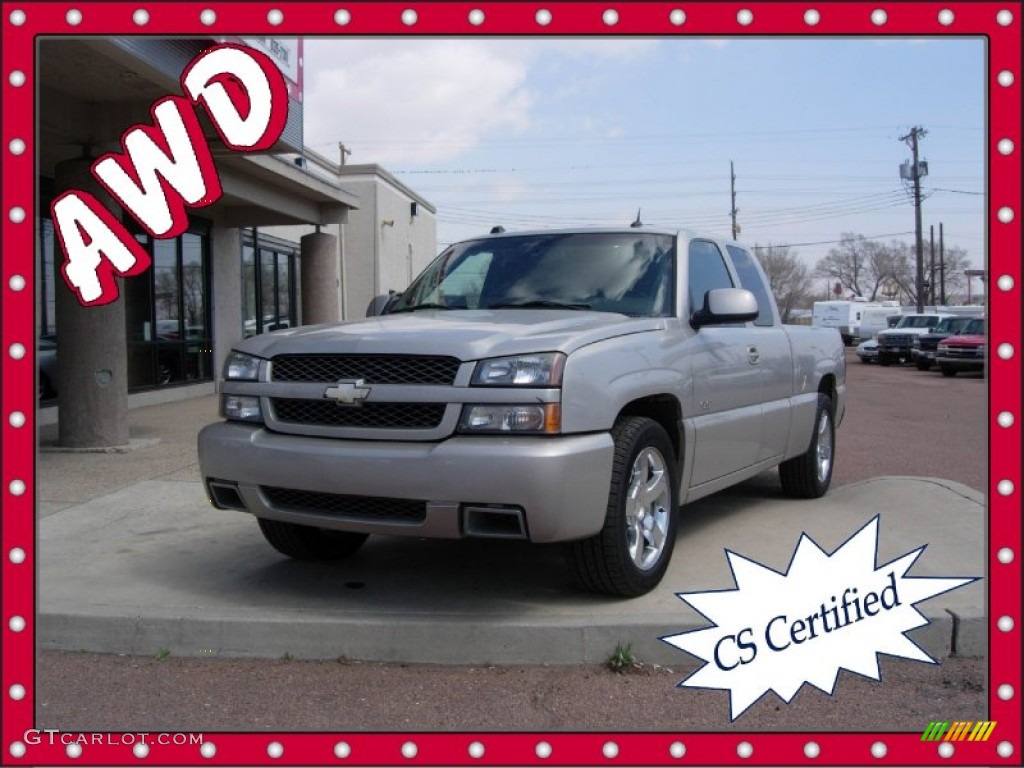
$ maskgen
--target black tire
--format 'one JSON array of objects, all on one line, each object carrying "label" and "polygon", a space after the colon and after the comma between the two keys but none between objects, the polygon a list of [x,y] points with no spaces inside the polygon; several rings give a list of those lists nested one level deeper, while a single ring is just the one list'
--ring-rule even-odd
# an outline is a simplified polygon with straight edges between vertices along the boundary
[{"label": "black tire", "polygon": [[[600,532],[587,539],[565,545],[566,560],[580,585],[591,591],[619,596],[634,597],[647,593],[660,583],[669,565],[676,537],[678,509],[678,482],[675,452],[666,432],[657,422],[645,417],[622,417],[610,431],[614,442],[613,466],[604,526]],[[658,496],[636,516],[628,515],[629,488],[636,482],[653,483],[658,490]],[[638,478],[641,471],[648,476],[642,481]]]},{"label": "black tire", "polygon": [[336,560],[349,556],[359,549],[369,536],[367,534],[344,532],[294,524],[265,518],[258,518],[258,524],[266,540],[279,552],[294,559],[307,561],[328,560]]},{"label": "black tire", "polygon": [[931,361],[918,359],[916,362],[916,366],[918,370],[923,371],[928,371],[931,367]]},{"label": "black tire", "polygon": [[809,448],[805,453],[784,462],[778,467],[783,490],[787,495],[797,498],[817,498],[823,496],[829,488],[834,468],[835,450],[835,435],[834,414],[831,399],[826,395],[819,393],[813,432]]},{"label": "black tire", "polygon": [[940,369],[943,376],[948,377],[954,377],[957,373],[956,369],[944,366],[940,366]]},{"label": "black tire", "polygon": [[887,356],[879,354],[877,362],[880,366],[887,367],[892,364],[892,359]]}]

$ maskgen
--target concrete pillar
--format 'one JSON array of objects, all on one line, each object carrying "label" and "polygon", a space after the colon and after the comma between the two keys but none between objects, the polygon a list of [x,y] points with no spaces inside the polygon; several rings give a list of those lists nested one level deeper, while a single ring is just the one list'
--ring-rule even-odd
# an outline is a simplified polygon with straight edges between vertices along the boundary
[{"label": "concrete pillar", "polygon": [[231,349],[242,337],[242,301],[241,246],[240,229],[214,225],[211,236],[212,283],[211,287],[212,305],[214,379],[219,380],[225,360]]},{"label": "concrete pillar", "polygon": [[306,235],[301,238],[301,280],[300,285],[302,297],[302,325],[308,325],[340,321],[341,317],[339,301],[341,283],[338,253],[338,240],[335,236],[321,232]]},{"label": "concrete pillar", "polygon": [[[57,382],[59,413],[58,441],[60,446],[81,448],[125,445],[129,443],[127,388],[127,354],[123,281],[115,277],[119,293],[117,300],[101,306],[83,307],[75,294],[58,274],[65,255],[59,249],[55,255],[55,268],[58,273],[55,289],[55,305],[58,367]],[[72,188],[89,192],[120,220],[121,210],[114,200],[95,180],[90,172],[92,160],[83,158],[61,162],[55,167],[55,189],[58,194]]]}]

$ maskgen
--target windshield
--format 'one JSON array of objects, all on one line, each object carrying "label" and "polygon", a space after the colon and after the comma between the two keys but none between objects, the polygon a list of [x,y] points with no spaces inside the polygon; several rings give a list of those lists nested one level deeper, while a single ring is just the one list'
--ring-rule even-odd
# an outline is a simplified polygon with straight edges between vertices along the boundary
[{"label": "windshield", "polygon": [[417,278],[389,312],[408,312],[420,309],[450,309],[537,308],[591,310],[638,316],[666,316],[674,314],[675,237],[650,233],[544,233],[483,239],[455,244],[445,251]]},{"label": "windshield", "polygon": [[985,331],[985,322],[983,318],[974,318],[969,321],[962,331],[965,334],[969,334],[984,335]]},{"label": "windshield", "polygon": [[972,320],[972,318],[962,317],[951,317],[942,320],[935,329],[935,333],[943,333],[954,334],[962,332]]},{"label": "windshield", "polygon": [[926,328],[935,326],[939,320],[938,316],[926,315],[909,315],[903,316],[897,328]]}]

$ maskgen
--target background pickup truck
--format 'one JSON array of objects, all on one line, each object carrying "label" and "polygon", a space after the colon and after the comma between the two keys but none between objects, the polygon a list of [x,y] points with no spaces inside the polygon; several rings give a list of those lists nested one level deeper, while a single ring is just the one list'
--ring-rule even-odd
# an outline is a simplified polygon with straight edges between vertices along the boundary
[{"label": "background pickup truck", "polygon": [[488,537],[564,543],[570,568],[584,588],[632,597],[658,585],[672,556],[679,507],[778,465],[783,490],[796,497],[821,497],[831,484],[835,431],[845,407],[845,355],[838,331],[783,325],[759,263],[744,246],[683,232],[644,228],[499,233],[453,244],[378,315],[361,321],[289,329],[243,340],[227,359],[221,389],[223,421],[204,428],[198,438],[200,466],[214,507],[254,513],[267,540],[280,552],[299,559],[337,558],[353,553],[371,533],[453,538]]}]

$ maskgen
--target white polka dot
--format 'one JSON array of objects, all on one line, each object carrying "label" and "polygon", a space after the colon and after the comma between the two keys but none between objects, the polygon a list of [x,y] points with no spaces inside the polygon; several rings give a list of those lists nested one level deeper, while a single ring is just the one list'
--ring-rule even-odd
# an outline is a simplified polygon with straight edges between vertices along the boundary
[{"label": "white polka dot", "polygon": [[71,9],[67,11],[65,18],[68,24],[72,26],[76,26],[80,24],[83,18],[81,11],[77,9]]},{"label": "white polka dot", "polygon": [[997,751],[1000,757],[1007,758],[1011,757],[1013,755],[1014,751],[1013,745],[1007,741],[1003,741],[998,744]]},{"label": "white polka dot", "polygon": [[998,151],[1004,156],[1012,153],[1014,149],[1014,143],[1011,139],[1005,138],[999,141],[997,145]]},{"label": "white polka dot", "polygon": [[1014,213],[1013,209],[1007,206],[1004,206],[999,209],[997,213],[997,217],[1001,223],[1009,223],[1013,221],[1014,217]]},{"label": "white polka dot", "polygon": [[470,744],[468,748],[468,753],[472,758],[477,759],[482,758],[485,753],[485,747],[483,743],[478,741],[475,741]]},{"label": "white polka dot", "polygon": [[24,85],[26,81],[25,74],[20,70],[13,70],[9,76],[9,83],[15,87],[20,87]]},{"label": "white polka dot", "polygon": [[1012,685],[1006,684],[1001,684],[997,690],[997,695],[1001,700],[1008,701],[1013,699],[1015,691]]},{"label": "white polka dot", "polygon": [[679,759],[685,756],[686,752],[686,748],[684,744],[678,741],[671,744],[669,750],[670,755],[674,758]]},{"label": "white polka dot", "polygon": [[676,26],[679,26],[685,23],[686,19],[686,13],[681,9],[673,9],[670,13],[669,18],[671,23]]},{"label": "white polka dot", "polygon": [[274,759],[280,758],[284,753],[284,746],[279,742],[275,741],[268,744],[267,749],[266,749],[268,756]]},{"label": "white polka dot", "polygon": [[23,412],[19,411],[14,411],[9,416],[9,424],[15,428],[21,428],[26,422],[26,418]]},{"label": "white polka dot", "polygon": [[485,16],[484,11],[478,8],[470,11],[468,19],[471,24],[475,26],[480,26],[485,21]]},{"label": "white polka dot", "polygon": [[26,694],[26,690],[24,686],[20,684],[15,684],[9,687],[9,695],[12,700],[19,701],[23,699]]},{"label": "white polka dot", "polygon": [[216,754],[217,750],[216,745],[212,742],[204,742],[200,748],[200,752],[201,756],[207,759],[213,758]]},{"label": "white polka dot", "polygon": [[743,26],[747,26],[751,24],[753,20],[753,13],[748,9],[741,9],[737,14],[737,22]]},{"label": "white polka dot", "polygon": [[606,742],[602,748],[602,752],[605,758],[612,759],[616,758],[619,753],[619,746],[614,742]]},{"label": "white polka dot", "polygon": [[1015,79],[1013,73],[1007,70],[1002,70],[997,77],[997,81],[1001,87],[1009,87],[1013,84]]},{"label": "white polka dot", "polygon": [[24,743],[20,741],[13,741],[9,748],[9,751],[12,756],[16,758],[24,757],[26,753],[26,747]]},{"label": "white polka dot", "polygon": [[820,23],[821,17],[820,12],[815,9],[808,9],[804,14],[804,21],[809,26],[815,26]]},{"label": "white polka dot", "polygon": [[881,9],[875,9],[871,14],[871,22],[877,26],[881,26],[887,23],[887,14],[885,10]]},{"label": "white polka dot", "polygon": [[997,554],[997,558],[1001,564],[1009,564],[1013,562],[1015,556],[1014,552],[1011,548],[1005,547],[999,550]]},{"label": "white polka dot", "polygon": [[8,623],[10,630],[16,633],[19,633],[25,629],[26,623],[24,618],[20,616],[12,616]]},{"label": "white polka dot", "polygon": [[12,495],[19,496],[23,495],[26,489],[25,483],[19,479],[15,479],[10,482],[9,486],[9,490]]},{"label": "white polka dot", "polygon": [[271,9],[267,14],[267,20],[271,25],[276,26],[280,25],[284,19],[284,13],[279,9]]},{"label": "white polka dot", "polygon": [[25,209],[19,206],[14,206],[9,213],[9,218],[13,223],[18,224],[22,223],[25,219],[26,215]]},{"label": "white polka dot", "polygon": [[81,745],[76,743],[69,743],[66,747],[65,751],[67,756],[72,759],[76,759],[81,756],[83,750]]},{"label": "white polka dot", "polygon": [[351,754],[351,747],[347,742],[342,741],[335,743],[334,750],[335,756],[340,759],[347,759]]},{"label": "white polka dot", "polygon": [[19,138],[14,138],[9,143],[9,150],[12,154],[17,156],[21,155],[25,152],[26,146],[25,142]]},{"label": "white polka dot", "polygon": [[408,26],[412,26],[416,24],[418,19],[418,15],[416,11],[412,9],[407,9],[402,12],[401,17],[402,23]]},{"label": "white polka dot", "polygon": [[739,757],[745,759],[751,757],[754,751],[753,745],[750,742],[744,741],[737,746],[736,752]]},{"label": "white polka dot", "polygon": [[1007,292],[1013,289],[1015,282],[1013,277],[1009,275],[1001,275],[997,281],[997,287],[1002,291]]},{"label": "white polka dot", "polygon": [[9,349],[9,354],[12,359],[19,360],[25,356],[26,351],[24,346],[20,343],[13,343]]},{"label": "white polka dot", "polygon": [[139,742],[134,745],[132,750],[135,757],[141,759],[146,758],[150,752],[149,746],[143,742]]},{"label": "white polka dot", "polygon": [[1014,349],[1012,345],[1008,343],[1000,343],[997,349],[997,354],[1001,359],[1008,360],[1014,356]]},{"label": "white polka dot", "polygon": [[414,742],[408,741],[402,745],[401,750],[403,757],[410,759],[415,758],[418,752],[418,747]]},{"label": "white polka dot", "polygon": [[942,9],[938,15],[938,19],[939,23],[945,26],[951,25],[955,19],[955,15],[951,9]]},{"label": "white polka dot", "polygon": [[886,743],[879,741],[873,743],[870,750],[873,757],[880,759],[885,757],[887,753],[887,748]]},{"label": "white polka dot", "polygon": [[1014,624],[1013,618],[1009,616],[1001,616],[997,623],[998,629],[1002,632],[1007,633],[1013,630]]},{"label": "white polka dot", "polygon": [[542,759],[546,759],[552,755],[552,747],[548,742],[542,741],[537,744],[535,748],[535,754]]},{"label": "white polka dot", "polygon": [[1000,495],[1007,496],[1011,495],[1014,490],[1014,486],[1013,482],[1007,479],[1003,479],[997,485],[997,491]]},{"label": "white polka dot", "polygon": [[815,742],[808,742],[804,747],[804,753],[807,758],[813,759],[818,757],[821,751],[820,746]]},{"label": "white polka dot", "polygon": [[947,759],[953,756],[955,749],[953,744],[949,742],[942,742],[939,746],[937,751],[940,757]]},{"label": "white polka dot", "polygon": [[538,25],[543,26],[548,26],[551,22],[553,17],[551,11],[546,9],[539,9],[535,15],[535,20]]},{"label": "white polka dot", "polygon": [[603,23],[607,26],[613,26],[617,24],[619,20],[619,15],[617,11],[613,9],[608,9],[603,12],[602,17]]},{"label": "white polka dot", "polygon": [[334,20],[337,25],[344,26],[350,23],[351,19],[351,15],[349,11],[344,9],[339,9],[334,14]]},{"label": "white polka dot", "polygon": [[11,549],[8,556],[10,561],[14,564],[19,564],[23,563],[26,557],[25,552],[22,548],[16,547]]},{"label": "white polka dot", "polygon": [[1012,413],[1007,411],[1002,411],[997,417],[997,422],[1000,427],[1007,428],[1011,427],[1014,423],[1014,417]]},{"label": "white polka dot", "polygon": [[150,15],[148,11],[140,8],[133,12],[133,22],[139,26],[145,26],[150,21]]},{"label": "white polka dot", "polygon": [[1003,9],[998,12],[996,16],[997,23],[1002,26],[1007,26],[1011,24],[1013,20],[1013,13],[1007,9]]},{"label": "white polka dot", "polygon": [[19,9],[14,9],[9,15],[9,20],[12,25],[17,26],[23,25],[27,19],[25,12]]},{"label": "white polka dot", "polygon": [[200,20],[202,24],[209,26],[215,23],[217,18],[216,12],[212,9],[206,8],[200,14]]}]

